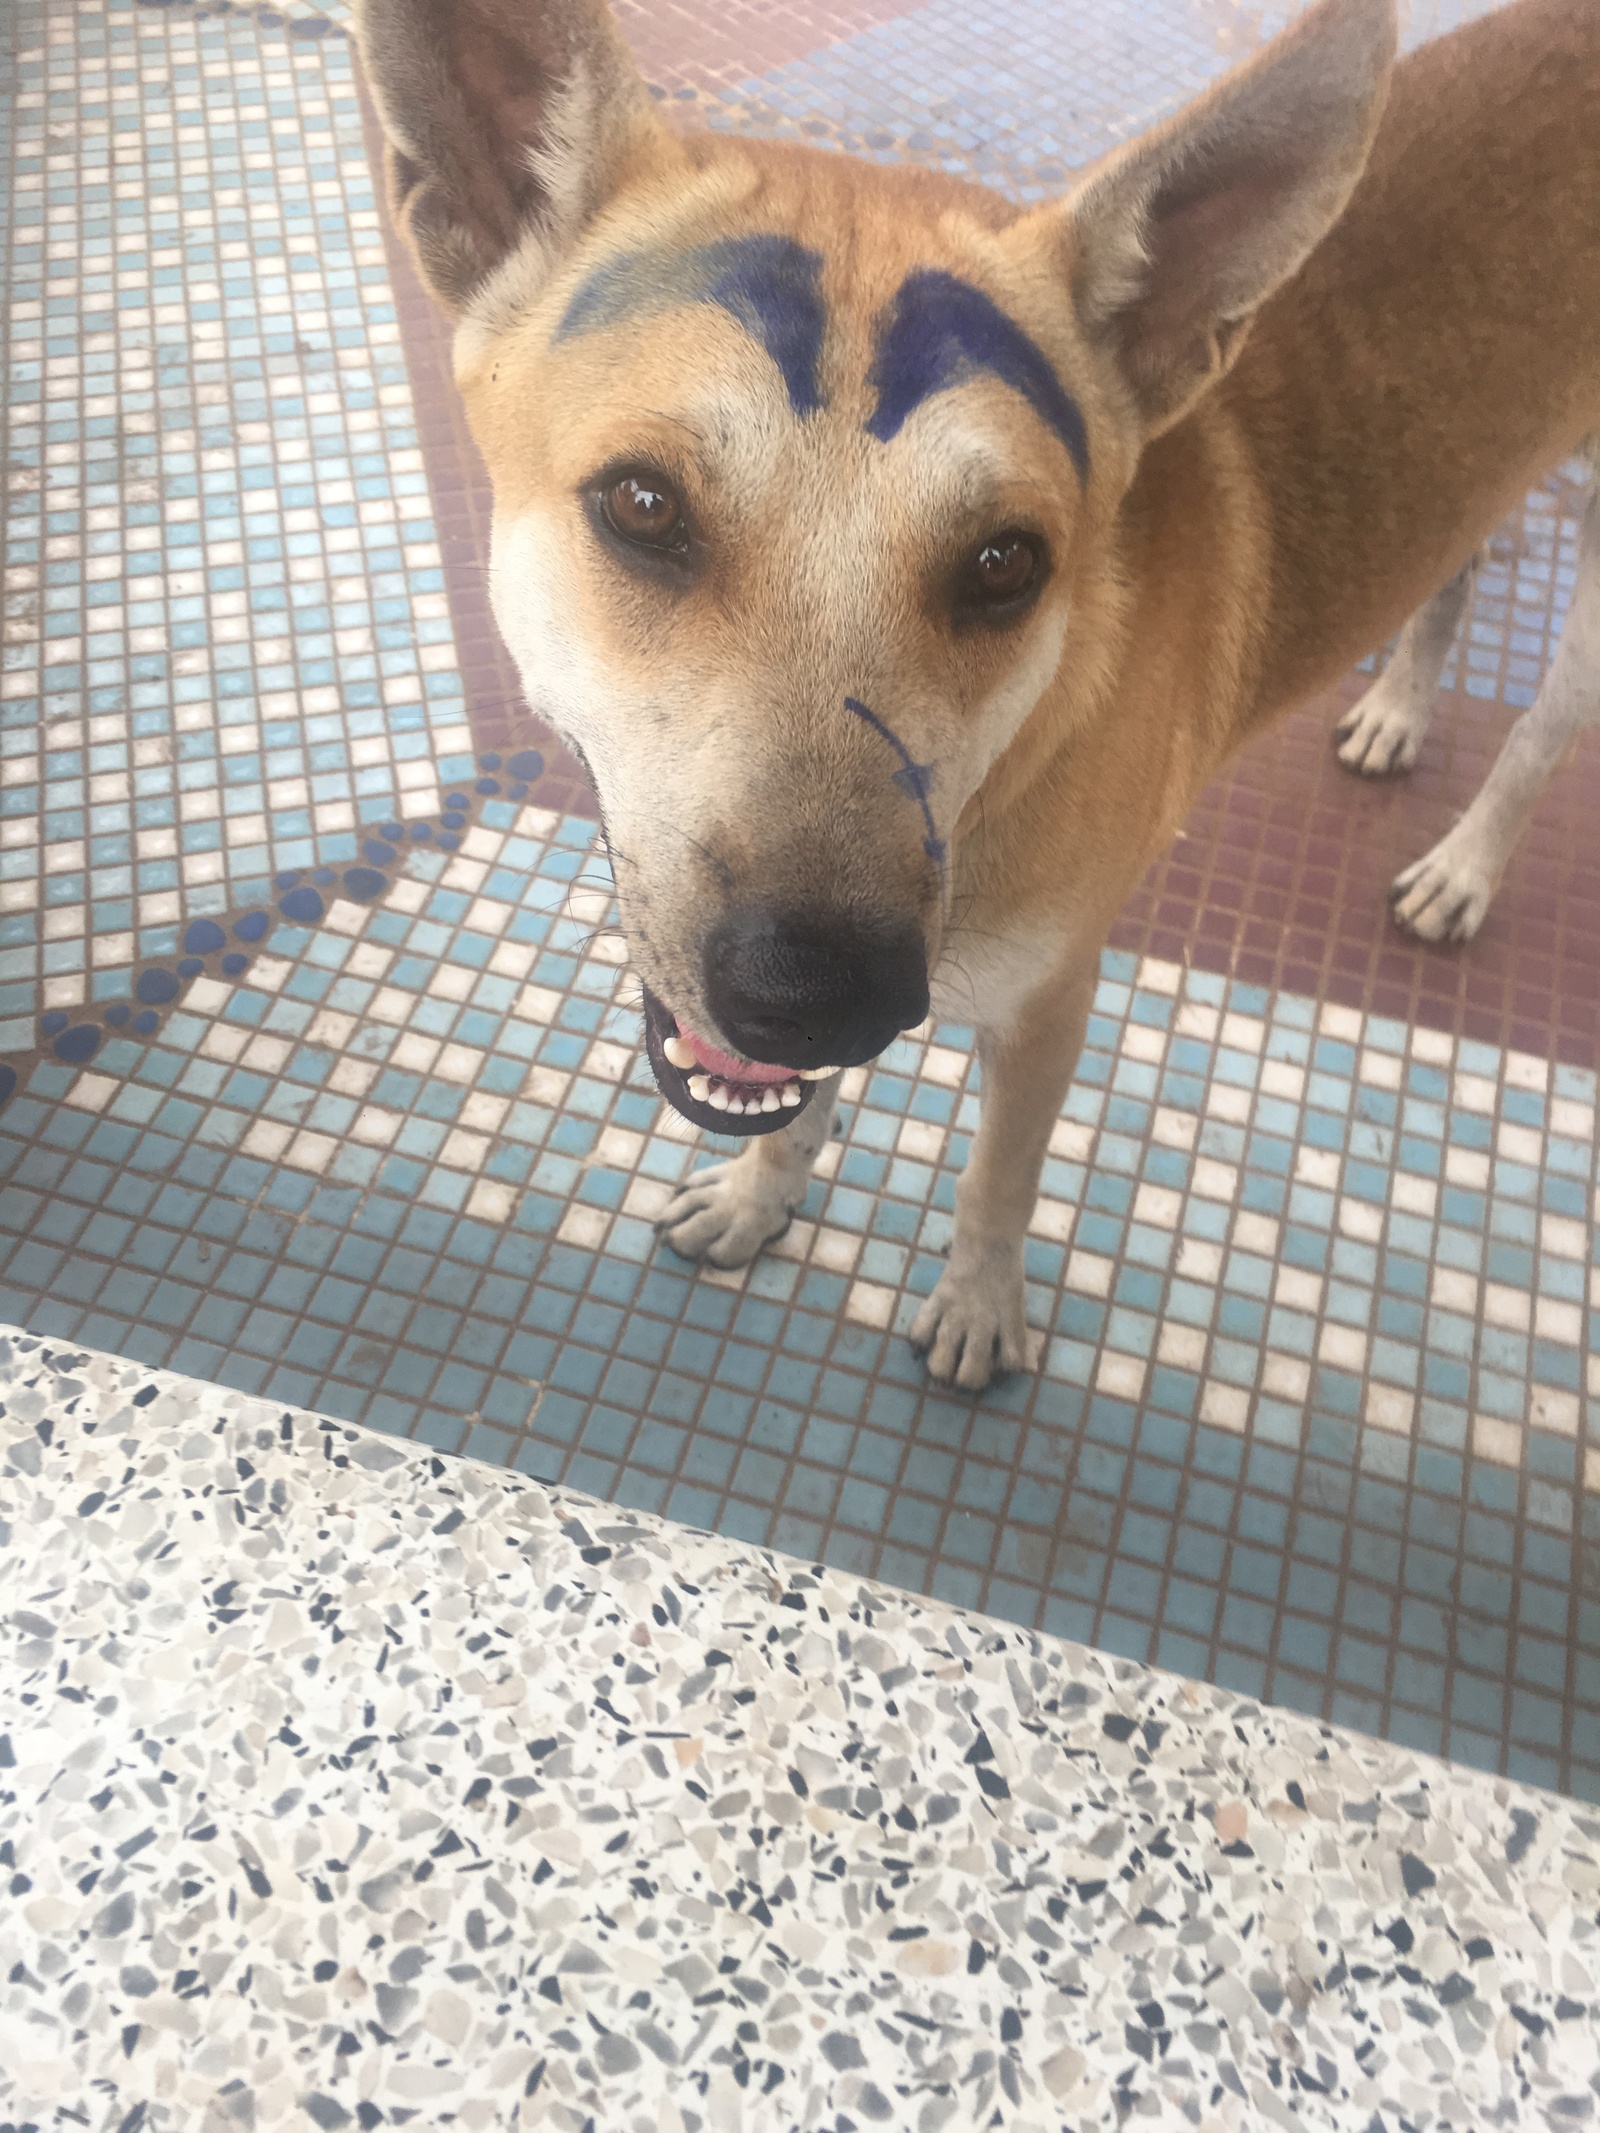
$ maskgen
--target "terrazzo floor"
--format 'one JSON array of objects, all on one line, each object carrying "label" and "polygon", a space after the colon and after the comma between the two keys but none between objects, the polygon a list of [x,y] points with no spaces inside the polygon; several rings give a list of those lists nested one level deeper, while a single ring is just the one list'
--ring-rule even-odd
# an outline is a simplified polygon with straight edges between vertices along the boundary
[{"label": "terrazzo floor", "polygon": [[[934,1278],[977,1102],[969,1031],[919,1031],[858,1077],[801,1222],[745,1277],[695,1277],[654,1244],[649,1221],[697,1153],[653,1095],[587,801],[508,689],[481,603],[482,481],[440,378],[439,337],[382,225],[359,84],[339,9],[27,5],[5,13],[6,639],[0,685],[0,1132],[0,1312],[32,1331],[378,1430],[956,1604],[1508,1775],[1600,1801],[1600,1466],[1595,1121],[1600,939],[1594,751],[1550,793],[1482,938],[1465,954],[1414,947],[1388,928],[1381,885],[1459,810],[1542,671],[1569,589],[1578,480],[1558,469],[1497,539],[1424,756],[1408,786],[1374,794],[1332,765],[1333,702],[1311,707],[1213,787],[1118,929],[1028,1247],[1040,1369],[972,1402],[929,1391],[900,1334]],[[975,60],[993,8],[682,4],[620,10],[658,94],[695,120],[933,159],[1027,194],[1215,76],[1280,18],[1219,0],[1120,0],[1029,11],[1030,69]],[[1414,6],[1413,39],[1481,9]]]},{"label": "terrazzo floor", "polygon": [[1269,2126],[1434,2133],[1591,2125],[1600,2097],[1600,1821],[1574,1804],[1033,1632],[212,1385],[12,1332],[0,1338],[0,1535],[13,1640],[0,1658],[0,1844],[7,1966],[0,1988],[0,2118],[10,2127],[174,2133],[281,2127],[548,2126],[574,2133],[848,2133],[872,2126],[1076,2133],[1137,2123],[1247,2133]]}]

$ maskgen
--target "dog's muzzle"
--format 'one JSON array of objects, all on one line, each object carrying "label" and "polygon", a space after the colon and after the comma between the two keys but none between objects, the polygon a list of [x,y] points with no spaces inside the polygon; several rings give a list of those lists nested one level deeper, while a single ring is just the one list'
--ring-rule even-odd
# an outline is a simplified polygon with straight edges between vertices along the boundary
[{"label": "dog's muzzle", "polygon": [[796,1071],[736,1060],[682,1036],[675,1015],[648,988],[644,989],[644,1019],[647,1054],[657,1085],[666,1101],[691,1124],[714,1133],[751,1137],[780,1130],[799,1115],[811,1099],[813,1084],[835,1069]]},{"label": "dog's muzzle", "polygon": [[645,1024],[649,1058],[662,1094],[687,1120],[710,1131],[746,1136],[779,1130],[808,1103],[813,1084],[876,1058],[902,1030],[917,1025],[929,1011],[928,981],[921,934],[910,922],[864,924],[825,915],[792,915],[753,905],[725,917],[705,942],[703,980],[706,1001],[720,1033],[740,1050],[726,1051],[683,1026],[661,1000],[645,989]]}]

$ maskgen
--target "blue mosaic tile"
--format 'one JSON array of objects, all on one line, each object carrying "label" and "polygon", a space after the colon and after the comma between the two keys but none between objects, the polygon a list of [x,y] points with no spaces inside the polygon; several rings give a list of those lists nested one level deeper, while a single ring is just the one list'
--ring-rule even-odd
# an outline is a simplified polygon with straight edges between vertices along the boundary
[{"label": "blue mosaic tile", "polygon": [[[28,1324],[920,1588],[1600,1797],[1600,1614],[1574,1565],[1600,1541],[1594,1074],[1109,951],[1081,1068],[1053,1137],[1026,1262],[1041,1367],[968,1402],[927,1387],[899,1332],[936,1277],[977,1108],[970,1029],[919,1031],[847,1083],[844,1124],[788,1237],[744,1274],[693,1274],[657,1247],[650,1222],[700,1153],[653,1095],[592,824],[531,809],[473,749],[359,111],[340,10],[111,9],[19,54],[22,93],[82,99],[75,155],[42,157],[45,103],[19,104],[11,143],[7,551],[13,606],[0,697],[0,1313]],[[925,158],[1042,187],[1215,75],[1230,55],[1202,12],[1154,4],[1072,19],[1032,0],[976,62],[971,11],[939,1],[742,88],[712,122],[885,129]],[[1462,669],[1511,704],[1530,694],[1549,644],[1552,572],[1538,560],[1487,572]],[[1072,39],[1056,80],[1005,55]],[[1472,8],[1416,8],[1414,35]],[[1017,148],[1003,174],[989,155],[998,128]]]}]

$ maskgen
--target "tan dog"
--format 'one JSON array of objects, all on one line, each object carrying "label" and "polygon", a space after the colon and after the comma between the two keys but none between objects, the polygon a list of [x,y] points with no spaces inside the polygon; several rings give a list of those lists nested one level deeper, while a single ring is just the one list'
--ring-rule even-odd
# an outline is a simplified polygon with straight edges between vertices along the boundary
[{"label": "tan dog", "polygon": [[425,277],[458,319],[457,375],[496,489],[492,598],[535,710],[583,751],[597,786],[662,1092],[692,1120],[757,1136],[737,1160],[695,1173],[663,1222],[676,1250],[734,1266],[785,1226],[828,1129],[839,1074],[935,1009],[977,1026],[984,1095],[946,1272],[912,1328],[935,1376],[974,1388],[1026,1359],[1022,1248],[1044,1152],[1076,1062],[1109,921],[1218,763],[1263,725],[1384,640],[1600,417],[1600,15],[1594,0],[1523,0],[1393,66],[1392,0],[1326,0],[1197,104],[1096,167],[1063,202],[1034,211],[920,170],[662,127],[599,0],[364,0],[363,47],[391,146],[391,193]]}]

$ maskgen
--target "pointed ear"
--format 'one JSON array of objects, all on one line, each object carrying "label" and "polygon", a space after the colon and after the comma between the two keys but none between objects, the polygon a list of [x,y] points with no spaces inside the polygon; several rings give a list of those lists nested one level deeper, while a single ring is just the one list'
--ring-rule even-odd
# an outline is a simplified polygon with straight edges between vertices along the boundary
[{"label": "pointed ear", "polygon": [[1384,102],[1396,41],[1394,0],[1320,0],[1296,24],[1193,105],[1101,163],[1054,212],[1066,220],[1075,308],[1092,339],[1110,347],[1151,436],[1171,425],[1232,365],[1254,312],[1302,263],[1341,213],[1365,164]]},{"label": "pointed ear", "polygon": [[460,313],[501,265],[534,236],[548,261],[576,237],[635,148],[659,129],[647,92],[602,0],[356,0],[360,48],[387,142],[387,177],[391,208],[433,295],[452,313]]}]

